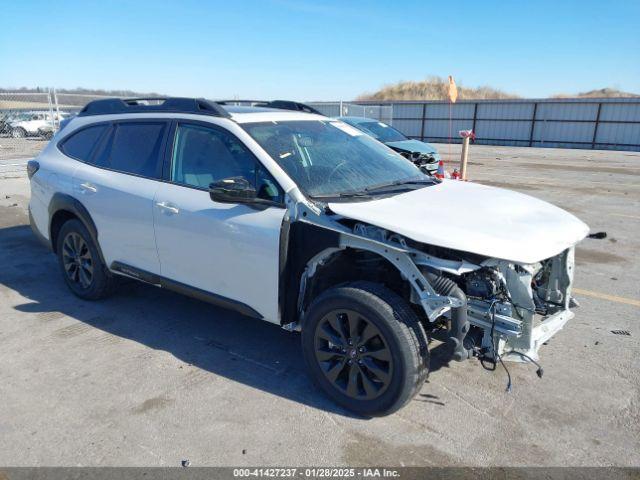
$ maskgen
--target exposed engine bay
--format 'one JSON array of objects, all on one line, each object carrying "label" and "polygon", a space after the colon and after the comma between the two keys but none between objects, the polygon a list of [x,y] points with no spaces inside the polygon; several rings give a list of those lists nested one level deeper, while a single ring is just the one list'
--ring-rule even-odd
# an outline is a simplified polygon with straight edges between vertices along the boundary
[{"label": "exposed engine bay", "polygon": [[[427,273],[427,277],[439,294],[454,295],[463,302],[462,306],[452,308],[442,316],[449,326],[451,340],[454,345],[454,358],[459,361],[476,354],[518,361],[528,358],[537,360],[539,347],[562,327],[574,314],[568,309],[573,305],[570,294],[573,279],[574,251],[572,247],[558,255],[535,264],[524,265],[502,260],[486,259],[476,265],[478,258],[470,258],[466,266],[475,265],[472,271],[456,275],[451,272]],[[443,322],[442,317],[431,322]]]},{"label": "exposed engine bay", "polygon": [[526,359],[537,360],[539,347],[562,327],[573,315],[569,308],[576,305],[570,297],[574,263],[574,248],[572,247],[556,256],[534,264],[524,265],[498,259],[486,259],[476,265],[478,258],[469,258],[467,269],[472,265],[474,270],[457,275],[451,272],[427,273],[427,278],[438,293],[460,299],[464,305],[453,307],[440,318],[430,322],[437,323],[445,320],[448,326],[456,360],[462,360],[476,354],[518,361]]},{"label": "exposed engine bay", "polygon": [[[575,304],[571,297],[574,263],[574,246],[553,257],[533,264],[521,264],[418,243],[386,230],[361,223],[352,223],[350,227],[354,236],[344,236],[344,246],[350,257],[349,270],[361,270],[362,276],[377,280],[396,291],[413,284],[406,295],[421,317],[426,331],[434,333],[446,330],[448,340],[453,348],[453,359],[460,361],[476,356],[498,360],[537,361],[539,347],[565,325],[575,315],[568,309]],[[320,268],[331,269],[333,264],[345,265],[344,258],[337,262],[335,250],[314,260],[305,273],[304,289],[309,279]],[[384,271],[386,261],[394,263],[401,273],[398,277]],[[377,252],[373,246],[361,242],[369,238],[381,247]],[[406,256],[404,263],[400,251]]]},{"label": "exposed engine bay", "polygon": [[482,330],[481,349],[485,352],[489,352],[514,360],[523,360],[523,354],[537,360],[538,349],[574,315],[568,308],[575,305],[570,296],[573,278],[574,252],[573,247],[554,257],[532,265],[521,265],[503,261],[488,260],[477,270],[461,276],[462,287],[467,296],[467,311],[470,324],[474,327]]}]

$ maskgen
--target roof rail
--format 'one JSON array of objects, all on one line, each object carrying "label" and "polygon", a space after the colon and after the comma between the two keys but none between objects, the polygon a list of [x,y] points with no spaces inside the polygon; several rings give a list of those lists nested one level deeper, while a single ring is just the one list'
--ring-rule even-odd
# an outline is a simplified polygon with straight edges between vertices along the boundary
[{"label": "roof rail", "polygon": [[79,116],[100,115],[130,113],[153,113],[157,112],[190,113],[223,117],[230,117],[229,113],[217,103],[212,101],[200,98],[172,97],[151,97],[147,98],[132,98],[128,99],[112,98],[97,100],[90,102],[80,111]]},{"label": "roof rail", "polygon": [[245,104],[249,104],[253,106],[272,108],[297,111],[316,114],[325,116],[316,109],[303,103],[287,100],[274,100],[270,101],[260,100],[248,100],[236,99],[234,100],[220,100],[216,102],[222,105]]}]

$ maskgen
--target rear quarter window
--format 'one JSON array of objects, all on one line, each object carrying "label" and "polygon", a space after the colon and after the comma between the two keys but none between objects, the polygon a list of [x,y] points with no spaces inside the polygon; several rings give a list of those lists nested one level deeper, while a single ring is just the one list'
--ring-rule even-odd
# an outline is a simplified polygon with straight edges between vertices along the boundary
[{"label": "rear quarter window", "polygon": [[95,162],[96,166],[150,178],[161,178],[162,145],[167,122],[128,122],[116,124],[104,146],[96,157]]},{"label": "rear quarter window", "polygon": [[100,139],[104,133],[109,127],[108,125],[98,125],[85,128],[73,134],[61,143],[61,150],[68,156],[88,163],[91,159],[91,155]]}]

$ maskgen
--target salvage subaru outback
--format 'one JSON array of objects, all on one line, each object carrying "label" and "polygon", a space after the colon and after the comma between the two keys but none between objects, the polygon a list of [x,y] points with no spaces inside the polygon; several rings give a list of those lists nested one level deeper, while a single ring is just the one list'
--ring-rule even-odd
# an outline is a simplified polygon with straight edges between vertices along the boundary
[{"label": "salvage subaru outback", "polygon": [[141,100],[106,99],[89,103],[27,167],[31,183],[30,218],[35,234],[57,254],[64,280],[75,295],[93,301],[111,293],[120,275],[187,294],[301,332],[303,355],[313,380],[340,405],[366,416],[385,415],[399,409],[415,395],[427,378],[429,363],[428,342],[432,334],[443,333],[450,341],[452,358],[461,362],[475,354],[494,360],[504,358],[536,360],[539,347],[571,319],[574,246],[588,234],[588,227],[574,216],[550,204],[522,194],[477,184],[435,179],[386,146],[345,123],[315,114],[254,107],[232,107],[201,99],[169,98]]}]

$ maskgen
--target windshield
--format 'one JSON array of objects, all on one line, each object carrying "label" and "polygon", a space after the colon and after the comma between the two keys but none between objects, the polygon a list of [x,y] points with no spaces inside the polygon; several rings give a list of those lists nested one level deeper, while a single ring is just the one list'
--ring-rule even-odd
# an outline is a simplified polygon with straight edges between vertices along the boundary
[{"label": "windshield", "polygon": [[307,121],[287,121],[254,123],[244,124],[243,127],[291,177],[303,192],[312,197],[337,197],[350,194],[365,193],[385,185],[397,185],[403,182],[434,182],[431,178],[406,159],[362,132],[342,122],[329,120],[311,120]]},{"label": "windshield", "polygon": [[404,135],[395,129],[381,122],[366,122],[364,123],[359,123],[358,127],[363,129],[374,136],[378,140],[382,142],[390,142],[403,141],[408,139]]}]

